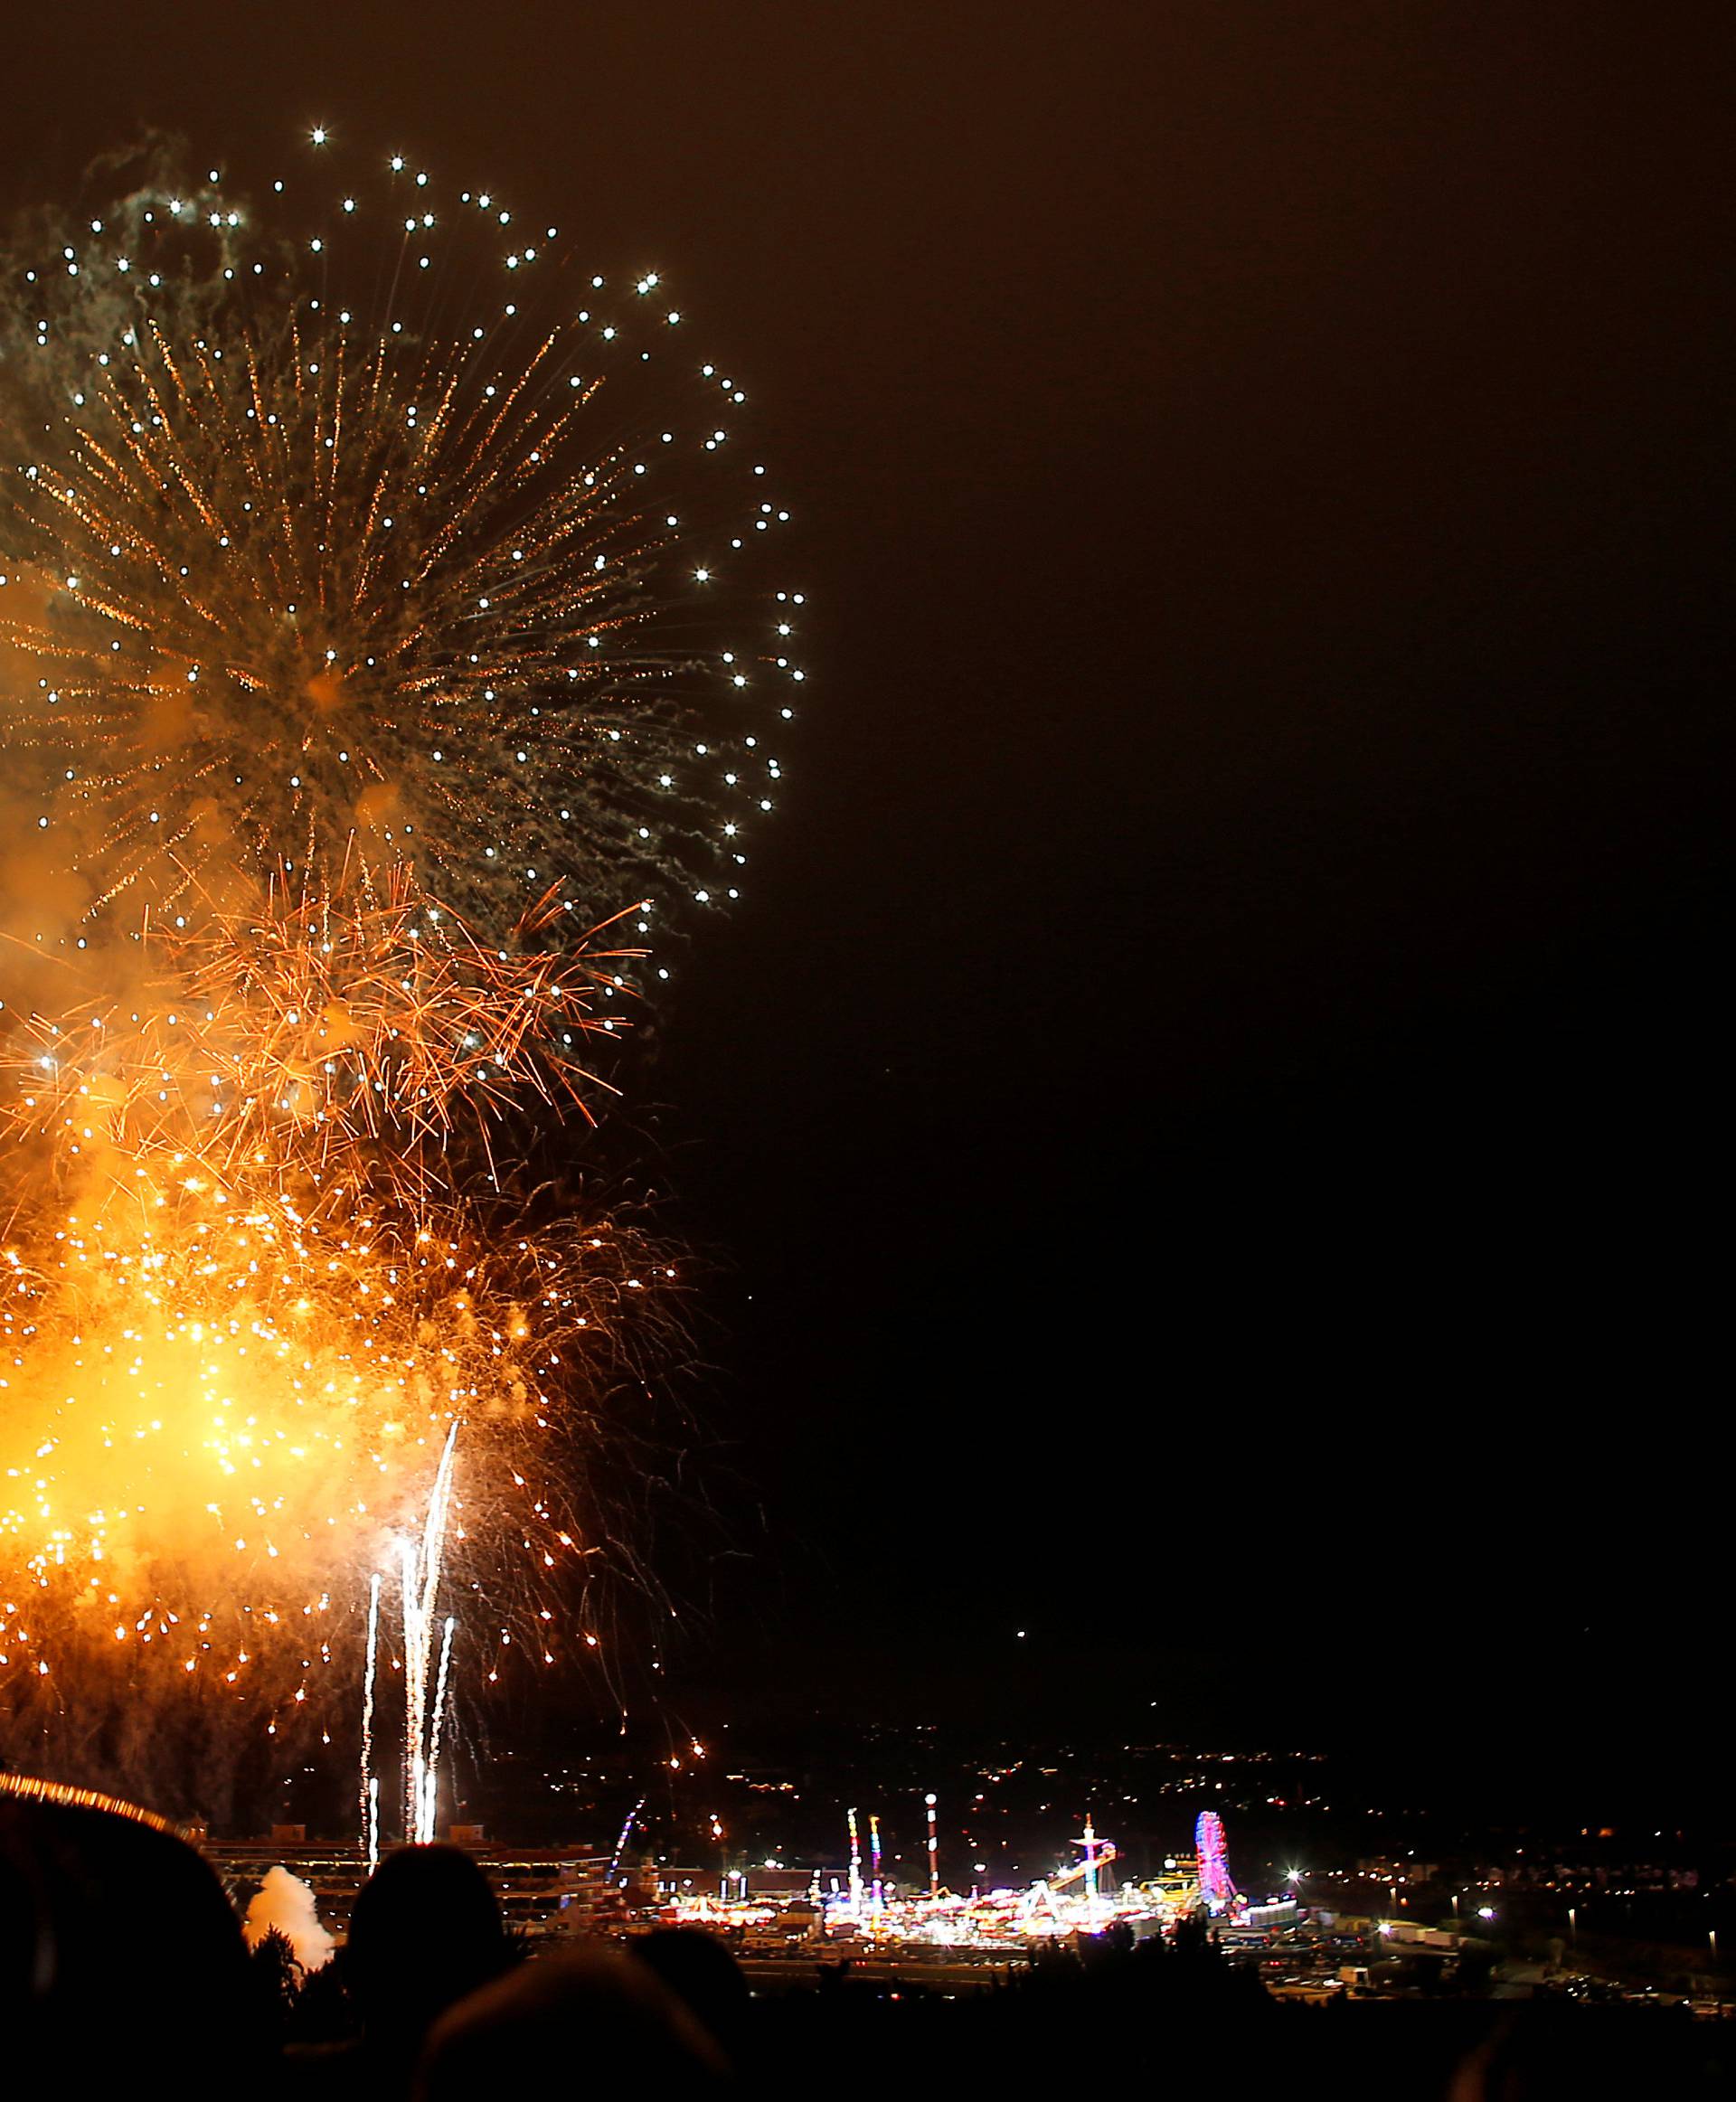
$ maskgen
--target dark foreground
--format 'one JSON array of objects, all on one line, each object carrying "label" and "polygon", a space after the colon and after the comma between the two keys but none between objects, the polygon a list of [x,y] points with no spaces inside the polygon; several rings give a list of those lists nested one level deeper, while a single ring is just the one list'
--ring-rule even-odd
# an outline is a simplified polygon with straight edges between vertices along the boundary
[{"label": "dark foreground", "polygon": [[656,2096],[739,2089],[860,2096],[1119,2083],[1184,2094],[1373,2096],[1511,2102],[1566,2096],[1712,2097],[1736,2089],[1736,2022],[1694,2021],[1684,2009],[1462,2000],[1280,2003],[1195,1927],[1138,1946],[1086,1943],[967,1996],[840,1971],[775,1997],[757,1996],[722,1946],[688,1928],[656,1931],[625,1949],[597,1942],[530,1955],[504,1926],[494,1891],[472,1858],[448,1847],[407,1849],[387,1860],[357,1898],[346,1946],[305,1977],[278,1935],[247,1951],[236,1916],[209,1865],[171,1832],[112,1808],[0,1793],[0,2067],[52,2066],[63,2091],[196,2096],[444,2097],[613,2089]]}]

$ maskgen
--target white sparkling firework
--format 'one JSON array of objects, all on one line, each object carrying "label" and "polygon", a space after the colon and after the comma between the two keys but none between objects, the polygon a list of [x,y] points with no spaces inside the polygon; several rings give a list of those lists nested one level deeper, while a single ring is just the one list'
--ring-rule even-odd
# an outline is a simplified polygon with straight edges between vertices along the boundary
[{"label": "white sparkling firework", "polygon": [[423,1843],[432,1839],[440,1719],[454,1620],[445,1620],[437,1683],[430,1686],[429,1674],[437,1608],[444,1568],[446,1533],[450,1510],[453,1466],[459,1425],[455,1422],[449,1429],[430,1494],[420,1547],[411,1540],[401,1543],[401,1599],[406,1713],[404,1793],[407,1839]]}]

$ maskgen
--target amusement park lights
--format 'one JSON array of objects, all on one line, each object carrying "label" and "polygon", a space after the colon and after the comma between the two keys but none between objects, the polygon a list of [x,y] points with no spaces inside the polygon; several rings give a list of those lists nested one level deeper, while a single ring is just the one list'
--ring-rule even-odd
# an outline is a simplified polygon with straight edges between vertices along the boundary
[{"label": "amusement park lights", "polygon": [[1201,1900],[1214,1916],[1230,1910],[1240,1897],[1228,1868],[1224,1831],[1222,1818],[1216,1811],[1205,1810],[1196,1819],[1195,1840]]},{"label": "amusement park lights", "polygon": [[[829,1937],[861,1939],[874,1948],[910,1942],[953,1947],[1015,1948],[1054,1938],[1102,1933],[1118,1921],[1139,1932],[1168,1929],[1183,1919],[1212,1912],[1206,1881],[1233,1893],[1216,1915],[1231,1926],[1260,1918],[1260,1908],[1250,1908],[1229,1880],[1221,1820],[1205,1833],[1219,1850],[1214,1855],[1167,1857],[1163,1871],[1151,1878],[1117,1880],[1120,1851],[1113,1840],[1099,1835],[1090,1815],[1073,1845],[1079,1857],[1025,1886],[953,1892],[929,1878],[909,1892],[882,1881],[879,1815],[871,1813],[869,1876],[863,1878],[859,1847],[860,1811],[845,1811],[845,1832],[852,1843],[850,1874],[824,1893],[818,1869],[810,1875],[806,1903],[818,1909],[820,1931]],[[673,1900],[678,1917],[703,1925],[751,1927],[777,1919],[779,1897],[754,1897],[733,1871],[723,1875],[717,1893],[685,1889]],[[923,1796],[925,1824],[938,1806],[935,1797]],[[783,1871],[782,1855],[766,1859],[766,1870]],[[1293,1910],[1294,1899],[1271,1901],[1281,1911]]]}]

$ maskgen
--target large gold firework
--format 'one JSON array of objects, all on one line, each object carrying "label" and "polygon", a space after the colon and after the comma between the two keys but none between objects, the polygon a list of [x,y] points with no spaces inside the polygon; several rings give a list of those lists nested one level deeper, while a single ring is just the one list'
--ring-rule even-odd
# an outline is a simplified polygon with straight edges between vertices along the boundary
[{"label": "large gold firework", "polygon": [[[250,1745],[348,1746],[363,1672],[373,1678],[380,1584],[404,1599],[383,1660],[420,1704],[404,1722],[428,1771],[403,1805],[405,1827],[429,1833],[447,1678],[428,1673],[428,1628],[437,1615],[461,1631],[458,1678],[474,1697],[511,1668],[620,1670],[612,1606],[621,1579],[637,1579],[638,1543],[622,1534],[622,1486],[638,1463],[634,1402],[647,1367],[666,1367],[678,1333],[675,1266],[641,1235],[606,1215],[540,1229],[451,1203],[404,1205],[363,1182],[319,1182],[257,1156],[226,1176],[194,1156],[150,1149],[126,1157],[126,1171],[44,1212],[0,1254],[0,1689],[13,1761],[145,1790],[184,1811],[224,1809]],[[439,1497],[440,1541],[430,1557],[430,1500]]]},{"label": "large gold firework", "polygon": [[476,1549],[466,1580],[486,1589],[498,1635],[529,1628],[548,1653],[571,1632],[532,1622],[551,1571],[597,1551],[582,1463],[605,1450],[609,1429],[595,1403],[654,1349],[674,1298],[675,1264],[609,1219],[481,1236],[476,1213],[452,1206],[405,1210],[355,1183],[272,1186],[263,1157],[224,1177],[193,1155],[150,1150],[132,1156],[127,1178],[69,1202],[54,1225],[0,1251],[0,1371],[10,1462],[0,1479],[0,1535],[11,1588],[0,1612],[0,1662],[49,1677],[70,1645],[157,1644],[156,1669],[263,1680],[274,1700],[307,1698],[306,1642],[275,1643],[271,1630],[333,1613],[318,1629],[324,1662],[337,1641],[354,1657],[355,1627],[334,1634],[393,1540],[419,1525],[440,1450],[454,1425],[467,1433],[457,1526]]},{"label": "large gold firework", "polygon": [[646,957],[678,908],[736,895],[749,828],[773,803],[775,732],[792,711],[797,594],[753,587],[749,563],[784,517],[739,438],[742,390],[681,351],[682,318],[646,276],[607,315],[604,287],[478,193],[440,200],[428,176],[393,162],[383,201],[332,191],[300,226],[278,190],[264,220],[207,184],[149,182],[18,269],[0,318],[0,1138],[12,1158],[12,1222],[0,1274],[0,1686],[28,1720],[102,1688],[160,1701],[177,1681],[282,1729],[354,1682],[365,1635],[371,1700],[380,1573],[403,1553],[405,1673],[421,1688],[404,1818],[430,1816],[447,1651],[432,1696],[428,1632],[441,1582],[483,1683],[511,1653],[561,1663],[598,1643],[596,1599],[565,1575],[632,1559],[606,1516],[613,1397],[639,1386],[673,1331],[675,1264],[607,1212],[513,1211],[499,1117],[590,1117],[613,1085],[602,1054],[667,965]]}]

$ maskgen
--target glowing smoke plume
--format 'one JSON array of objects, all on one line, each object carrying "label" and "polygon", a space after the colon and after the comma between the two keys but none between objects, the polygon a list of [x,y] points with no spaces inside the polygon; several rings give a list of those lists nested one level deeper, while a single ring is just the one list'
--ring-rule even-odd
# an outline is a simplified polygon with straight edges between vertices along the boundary
[{"label": "glowing smoke plume", "polygon": [[248,1905],[242,1928],[249,1947],[254,1947],[274,1930],[282,1934],[289,1943],[296,1962],[305,1975],[321,1968],[331,1957],[337,1944],[319,1920],[315,1892],[309,1885],[279,1864],[269,1869]]}]

